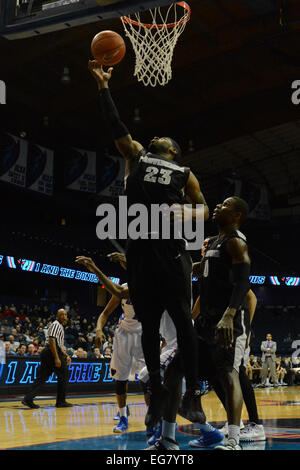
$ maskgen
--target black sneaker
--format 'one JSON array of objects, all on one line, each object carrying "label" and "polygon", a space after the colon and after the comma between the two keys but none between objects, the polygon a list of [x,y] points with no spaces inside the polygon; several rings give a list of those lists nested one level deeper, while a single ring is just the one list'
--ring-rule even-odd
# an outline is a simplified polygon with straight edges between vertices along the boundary
[{"label": "black sneaker", "polygon": [[162,385],[161,387],[153,389],[149,389],[148,392],[150,400],[150,405],[149,405],[147,413],[145,417],[145,426],[153,426],[157,424],[163,415],[169,391]]},{"label": "black sneaker", "polygon": [[201,391],[198,389],[190,391],[186,391],[183,397],[181,405],[178,410],[178,414],[191,422],[196,423],[205,424],[206,420],[206,417],[201,404]]},{"label": "black sneaker", "polygon": [[147,448],[144,450],[158,451],[175,450],[179,450],[179,446],[177,442],[169,438],[163,437],[161,437],[154,445]]},{"label": "black sneaker", "polygon": [[26,407],[27,406],[32,409],[36,409],[40,408],[40,406],[36,404],[32,401],[29,401],[24,398],[22,401],[22,405],[23,403]]},{"label": "black sneaker", "polygon": [[64,403],[57,403],[56,406],[58,408],[60,408],[73,407],[73,404],[66,402],[62,402]]}]

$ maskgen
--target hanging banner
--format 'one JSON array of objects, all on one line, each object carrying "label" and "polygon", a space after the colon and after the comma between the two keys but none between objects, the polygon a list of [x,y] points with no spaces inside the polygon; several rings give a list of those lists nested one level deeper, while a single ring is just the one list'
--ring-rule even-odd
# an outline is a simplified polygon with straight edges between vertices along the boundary
[{"label": "hanging banner", "polygon": [[67,188],[75,190],[93,193],[96,193],[96,152],[89,151],[81,149],[71,149],[68,155],[65,171],[65,183]]},{"label": "hanging banner", "polygon": [[98,173],[97,182],[97,191],[99,195],[113,197],[118,197],[124,193],[125,159],[109,155],[104,156],[99,158],[97,164],[98,164],[97,175]]},{"label": "hanging banner", "polygon": [[0,133],[0,180],[23,187],[25,187],[27,155],[28,147],[28,142],[25,140],[7,133]]},{"label": "hanging banner", "polygon": [[53,168],[54,152],[51,150],[35,144],[29,143],[28,149],[27,170],[26,184],[28,189],[42,193],[48,195],[53,195]]}]

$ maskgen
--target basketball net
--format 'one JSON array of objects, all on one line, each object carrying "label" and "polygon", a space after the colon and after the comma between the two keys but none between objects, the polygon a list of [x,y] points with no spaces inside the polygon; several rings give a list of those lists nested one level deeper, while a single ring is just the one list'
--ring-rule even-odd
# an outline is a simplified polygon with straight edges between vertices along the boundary
[{"label": "basketball net", "polygon": [[154,8],[148,11],[152,19],[151,23],[147,23],[141,22],[141,13],[121,17],[126,36],[130,38],[136,57],[135,69],[134,76],[146,86],[150,85],[154,87],[158,84],[162,86],[166,85],[172,78],[172,60],[175,46],[180,36],[184,30],[187,22],[190,18],[191,12],[189,5],[186,2],[182,1],[173,4],[168,7],[167,12],[163,14],[160,7]]}]

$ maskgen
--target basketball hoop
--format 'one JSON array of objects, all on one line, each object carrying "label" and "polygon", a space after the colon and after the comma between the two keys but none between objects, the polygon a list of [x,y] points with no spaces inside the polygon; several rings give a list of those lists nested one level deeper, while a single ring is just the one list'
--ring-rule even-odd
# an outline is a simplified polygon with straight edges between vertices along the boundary
[{"label": "basketball hoop", "polygon": [[158,84],[164,86],[172,79],[172,67],[171,67],[174,50],[179,37],[183,32],[187,22],[190,18],[191,14],[191,8],[186,2],[182,1],[170,5],[164,15],[160,7],[154,8],[148,11],[150,22],[148,23],[142,22],[140,13],[121,17],[126,36],[128,36],[132,44],[136,57],[135,70],[134,75],[146,86],[150,85],[154,87]]}]

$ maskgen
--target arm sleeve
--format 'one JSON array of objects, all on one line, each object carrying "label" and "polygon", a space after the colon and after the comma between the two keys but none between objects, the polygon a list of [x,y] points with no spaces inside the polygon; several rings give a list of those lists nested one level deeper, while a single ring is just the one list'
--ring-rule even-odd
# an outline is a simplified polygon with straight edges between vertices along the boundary
[{"label": "arm sleeve", "polygon": [[108,128],[112,135],[114,140],[127,136],[129,132],[126,126],[121,120],[119,113],[111,96],[109,88],[104,88],[99,90],[98,96],[98,100],[103,116]]},{"label": "arm sleeve", "polygon": [[229,309],[230,308],[238,309],[242,303],[250,287],[249,279],[250,271],[250,264],[244,263],[232,264],[233,281],[234,285],[229,305]]}]

